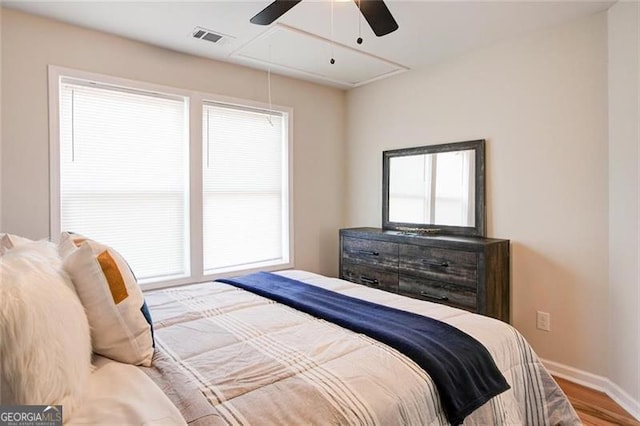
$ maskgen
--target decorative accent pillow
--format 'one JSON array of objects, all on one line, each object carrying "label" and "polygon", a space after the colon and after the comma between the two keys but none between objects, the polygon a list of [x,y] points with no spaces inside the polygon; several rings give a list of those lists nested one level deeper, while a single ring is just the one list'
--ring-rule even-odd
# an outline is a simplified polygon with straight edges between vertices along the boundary
[{"label": "decorative accent pillow", "polygon": [[152,324],[143,296],[133,273],[122,256],[112,248],[77,234],[65,233],[61,235],[59,249],[64,261],[64,267],[71,279],[81,302],[84,306],[91,329],[91,337],[94,352],[117,361],[137,365],[150,366],[154,351]]},{"label": "decorative accent pillow", "polygon": [[68,420],[84,394],[91,369],[91,346],[89,326],[85,312],[77,296],[71,289],[69,279],[64,271],[55,245],[45,241],[25,242],[7,251],[0,259],[0,384],[0,405],[63,405],[64,420]]},{"label": "decorative accent pillow", "polygon": [[12,234],[0,234],[0,257],[9,250],[17,246],[27,243],[32,242],[32,240]]}]

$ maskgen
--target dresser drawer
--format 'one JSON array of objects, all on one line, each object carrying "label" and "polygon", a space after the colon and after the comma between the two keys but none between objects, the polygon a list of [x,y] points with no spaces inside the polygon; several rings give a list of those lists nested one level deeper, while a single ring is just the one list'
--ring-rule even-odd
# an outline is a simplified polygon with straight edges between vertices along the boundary
[{"label": "dresser drawer", "polygon": [[342,268],[342,274],[341,278],[356,283],[366,285],[371,287],[393,292],[397,292],[398,288],[398,275],[397,271],[383,270],[376,269],[363,265],[348,263],[343,263]]},{"label": "dresser drawer", "polygon": [[342,258],[344,262],[368,265],[374,267],[386,269],[392,269],[397,271],[398,265],[398,244],[396,243],[374,240],[354,238],[347,237],[343,239],[343,247]]},{"label": "dresser drawer", "polygon": [[469,288],[464,286],[436,281],[417,279],[413,277],[400,275],[398,289],[399,293],[407,296],[458,307],[468,310],[475,311],[477,307],[477,293]]},{"label": "dresser drawer", "polygon": [[413,276],[425,279],[439,281],[452,284],[458,284],[474,290],[477,288],[478,261],[476,252],[471,252],[413,245],[402,245],[399,249],[399,253],[400,259],[399,264],[400,274],[407,273]]}]

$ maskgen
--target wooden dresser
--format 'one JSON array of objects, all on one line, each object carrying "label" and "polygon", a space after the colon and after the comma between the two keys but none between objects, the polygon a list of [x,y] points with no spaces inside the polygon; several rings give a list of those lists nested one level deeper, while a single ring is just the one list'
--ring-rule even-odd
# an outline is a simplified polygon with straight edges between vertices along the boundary
[{"label": "wooden dresser", "polygon": [[510,282],[509,240],[469,237],[446,236],[442,235],[426,236],[372,228],[340,229],[340,277],[346,280],[415,298],[441,303],[492,317],[509,323]]}]

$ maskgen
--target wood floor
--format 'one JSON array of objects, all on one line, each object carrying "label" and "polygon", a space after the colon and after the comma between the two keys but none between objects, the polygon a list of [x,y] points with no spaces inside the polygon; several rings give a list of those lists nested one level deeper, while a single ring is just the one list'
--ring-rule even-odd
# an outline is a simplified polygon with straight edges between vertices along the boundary
[{"label": "wood floor", "polygon": [[640,422],[636,420],[604,393],[593,390],[566,380],[557,377],[553,377],[568,397],[574,408],[585,425],[590,426],[620,425],[627,426],[640,426]]}]

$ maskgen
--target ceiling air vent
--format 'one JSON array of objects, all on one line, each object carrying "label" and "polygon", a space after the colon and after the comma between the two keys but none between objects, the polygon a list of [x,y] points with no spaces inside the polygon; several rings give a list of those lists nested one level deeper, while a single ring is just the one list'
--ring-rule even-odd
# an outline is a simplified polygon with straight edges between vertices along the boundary
[{"label": "ceiling air vent", "polygon": [[205,40],[214,43],[222,44],[228,36],[218,33],[212,31],[201,27],[196,27],[193,32],[193,37],[197,39]]}]

